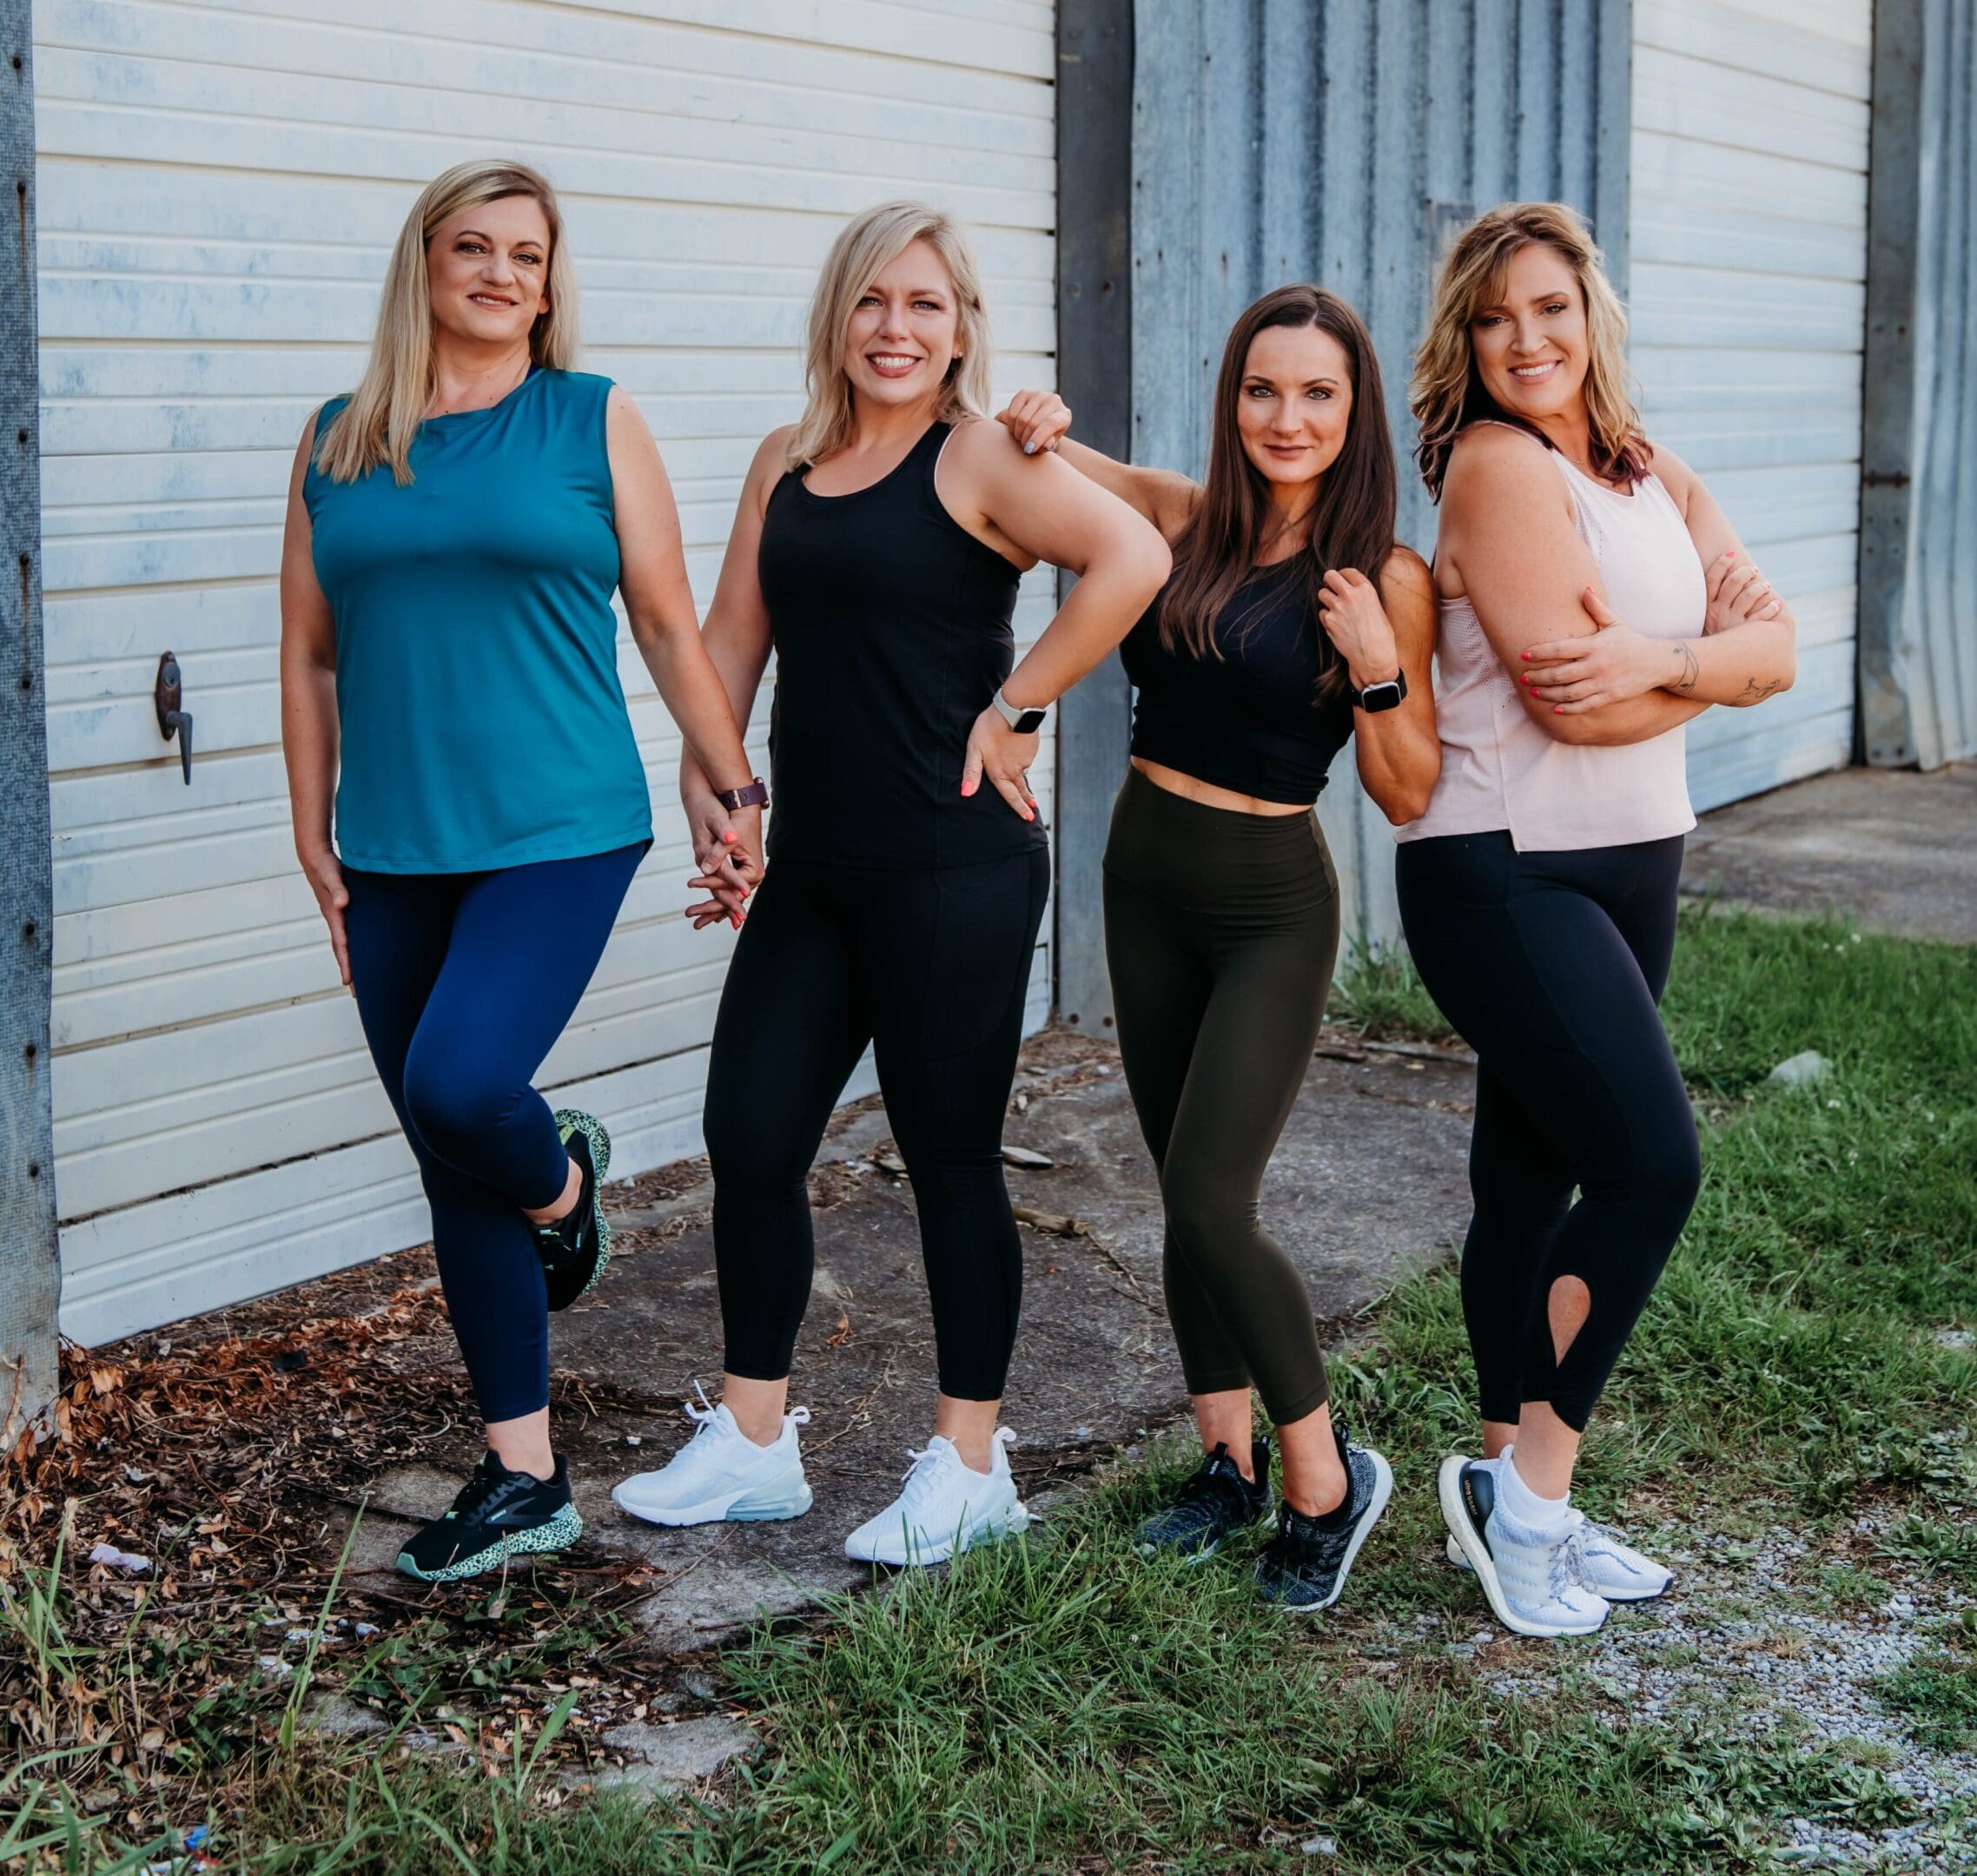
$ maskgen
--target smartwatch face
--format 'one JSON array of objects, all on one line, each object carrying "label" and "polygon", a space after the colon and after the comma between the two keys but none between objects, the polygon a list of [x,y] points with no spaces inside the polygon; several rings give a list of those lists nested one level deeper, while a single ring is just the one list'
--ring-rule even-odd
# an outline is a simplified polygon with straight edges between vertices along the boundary
[{"label": "smartwatch face", "polygon": [[1369,686],[1361,695],[1359,707],[1369,712],[1377,712],[1397,708],[1402,701],[1404,693],[1398,681],[1389,681],[1383,684]]},{"label": "smartwatch face", "polygon": [[1031,734],[1040,730],[1046,719],[1047,711],[1042,710],[1027,710],[1020,712],[1012,726],[1015,732],[1020,734]]}]

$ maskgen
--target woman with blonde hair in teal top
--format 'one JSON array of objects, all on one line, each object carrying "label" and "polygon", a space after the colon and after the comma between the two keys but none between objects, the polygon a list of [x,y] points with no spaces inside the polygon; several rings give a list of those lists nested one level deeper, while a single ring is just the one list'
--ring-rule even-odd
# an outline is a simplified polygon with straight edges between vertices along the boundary
[{"label": "woman with blonde hair in teal top", "polygon": [[399,1567],[424,1581],[453,1581],[572,1542],[582,1528],[547,1424],[547,1316],[596,1284],[610,1252],[600,1196],[610,1140],[592,1115],[552,1110],[530,1084],[585,988],[651,834],[647,783],[618,673],[613,591],[622,594],[633,638],[686,743],[718,790],[737,890],[758,879],[762,803],[724,689],[702,647],[672,494],[653,439],[631,397],[606,379],[575,372],[576,290],[555,194],[544,176],[515,162],[480,162],[452,168],[422,192],[393,249],[369,364],[354,393],[326,402],[305,426],[291,479],[281,572],[283,730],[296,845],[380,1073],[420,1168],[445,1295],[486,1427],[488,1450],[451,1509],[407,1542]]}]

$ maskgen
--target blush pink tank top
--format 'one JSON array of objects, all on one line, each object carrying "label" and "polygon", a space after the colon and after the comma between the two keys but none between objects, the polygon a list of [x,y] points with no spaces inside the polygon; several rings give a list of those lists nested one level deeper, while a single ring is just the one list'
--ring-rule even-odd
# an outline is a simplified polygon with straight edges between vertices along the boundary
[{"label": "blush pink tank top", "polygon": [[[1657,840],[1688,832],[1696,825],[1686,784],[1684,728],[1681,724],[1646,742],[1620,746],[1579,746],[1554,741],[1525,713],[1513,678],[1491,646],[1469,598],[1439,600],[1435,704],[1442,758],[1441,772],[1425,815],[1397,830],[1398,841],[1508,829],[1518,852],[1600,848]],[[1566,481],[1577,530],[1593,554],[1612,612],[1644,636],[1681,639],[1702,636],[1707,604],[1703,570],[1680,512],[1661,481],[1651,473],[1628,495],[1591,479],[1555,450],[1544,450]]]}]

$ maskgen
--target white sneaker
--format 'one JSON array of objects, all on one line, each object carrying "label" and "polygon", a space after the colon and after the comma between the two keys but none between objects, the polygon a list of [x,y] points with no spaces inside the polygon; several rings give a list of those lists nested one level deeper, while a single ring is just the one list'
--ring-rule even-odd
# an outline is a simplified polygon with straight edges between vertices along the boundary
[{"label": "white sneaker", "polygon": [[1529,1530],[1514,1524],[1497,1503],[1497,1461],[1474,1461],[1452,1454],[1442,1462],[1438,1482],[1440,1504],[1448,1529],[1476,1574],[1495,1615],[1517,1633],[1548,1636],[1585,1635],[1598,1629],[1610,1610],[1608,1600],[1585,1586],[1582,1520],[1574,1521],[1557,1534]]},{"label": "white sneaker", "polygon": [[[1579,1516],[1584,1585],[1610,1603],[1646,1602],[1662,1595],[1672,1583],[1673,1572],[1625,1542],[1616,1530]],[[1453,1535],[1445,1541],[1449,1562],[1464,1569],[1472,1568]]]},{"label": "white sneaker", "polygon": [[1032,1517],[1020,1498],[1008,1463],[1007,1449],[1015,1437],[1006,1429],[997,1429],[991,1442],[991,1469],[986,1475],[965,1466],[951,1440],[934,1435],[927,1449],[909,1453],[913,1461],[897,1499],[846,1537],[844,1548],[849,1558],[896,1566],[941,1562],[982,1539],[1000,1537],[1027,1529]]},{"label": "white sneaker", "polygon": [[698,1424],[691,1440],[662,1469],[630,1476],[613,1488],[612,1500],[621,1509],[643,1521],[665,1526],[687,1526],[717,1521],[749,1522],[790,1519],[808,1512],[813,1501],[802,1466],[797,1429],[810,1422],[808,1408],[797,1408],[785,1414],[777,1439],[767,1448],[757,1444],[741,1431],[726,1404],[713,1407],[697,1384],[701,1405],[684,1404],[684,1413]]}]

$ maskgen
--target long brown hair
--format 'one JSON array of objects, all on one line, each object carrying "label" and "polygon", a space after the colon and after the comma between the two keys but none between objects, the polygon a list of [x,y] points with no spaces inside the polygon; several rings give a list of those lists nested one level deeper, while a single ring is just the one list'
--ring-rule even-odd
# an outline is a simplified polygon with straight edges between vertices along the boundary
[{"label": "long brown hair", "polygon": [[[1237,319],[1228,335],[1215,386],[1207,474],[1203,497],[1174,545],[1172,579],[1161,604],[1159,625],[1164,646],[1182,646],[1198,658],[1219,655],[1213,638],[1216,622],[1254,568],[1268,506],[1266,479],[1250,461],[1242,445],[1236,413],[1252,342],[1265,329],[1316,327],[1335,339],[1346,354],[1352,395],[1346,431],[1338,458],[1323,472],[1312,513],[1309,543],[1299,557],[1314,617],[1327,570],[1355,567],[1377,583],[1396,542],[1397,472],[1377,357],[1364,322],[1344,299],[1314,284],[1293,284],[1262,296]],[[1320,632],[1320,668],[1314,704],[1328,703],[1346,684],[1345,665]]]},{"label": "long brown hair", "polygon": [[1478,215],[1456,239],[1441,269],[1426,337],[1415,360],[1410,401],[1419,427],[1416,459],[1432,499],[1438,500],[1455,440],[1467,426],[1488,419],[1526,430],[1553,448],[1538,428],[1504,411],[1484,386],[1475,360],[1471,326],[1479,313],[1502,300],[1511,259],[1533,243],[1550,246],[1570,268],[1580,288],[1587,320],[1588,361],[1584,386],[1592,469],[1607,482],[1638,483],[1648,473],[1645,440],[1639,412],[1630,390],[1625,357],[1626,317],[1584,219],[1568,204],[1512,201]]}]

